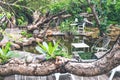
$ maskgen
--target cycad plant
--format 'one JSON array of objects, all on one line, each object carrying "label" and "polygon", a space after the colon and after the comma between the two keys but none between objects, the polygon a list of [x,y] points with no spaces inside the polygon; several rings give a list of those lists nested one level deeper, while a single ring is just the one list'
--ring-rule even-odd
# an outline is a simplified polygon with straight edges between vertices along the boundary
[{"label": "cycad plant", "polygon": [[38,52],[43,54],[46,55],[46,59],[48,60],[49,59],[56,58],[56,56],[69,57],[67,52],[63,50],[63,46],[60,46],[59,44],[59,40],[58,42],[53,44],[52,42],[48,42],[47,44],[47,42],[43,42],[43,44],[38,43],[39,46],[36,46],[36,49]]},{"label": "cycad plant", "polygon": [[10,45],[11,47],[11,43],[9,42],[7,42],[6,45],[1,48],[0,49],[0,64],[3,64],[7,62],[8,60],[9,59],[14,57],[18,57],[18,54],[16,54],[12,51],[11,50]]}]

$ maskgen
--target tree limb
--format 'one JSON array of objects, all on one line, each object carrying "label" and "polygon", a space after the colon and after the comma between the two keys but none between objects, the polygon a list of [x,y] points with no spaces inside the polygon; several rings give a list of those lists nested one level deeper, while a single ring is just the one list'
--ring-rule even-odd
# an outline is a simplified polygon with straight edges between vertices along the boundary
[{"label": "tree limb", "polygon": [[82,76],[93,76],[103,74],[110,71],[112,69],[119,65],[120,65],[120,36],[119,36],[115,44],[110,51],[109,51],[99,59],[96,61],[94,61],[90,63],[76,63],[70,62],[67,64],[66,64],[65,68],[67,72],[70,72],[77,75]]},{"label": "tree limb", "polygon": [[97,14],[95,10],[95,5],[93,4],[91,4],[91,0],[87,0],[88,4],[89,5],[91,9],[95,19],[98,26],[100,26],[100,21]]},{"label": "tree limb", "polygon": [[60,12],[59,13],[46,18],[41,22],[40,20],[36,25],[36,26],[40,26],[44,24],[45,23],[47,23],[55,17],[63,14],[64,13],[66,12],[64,11]]},{"label": "tree limb", "polygon": [[63,14],[64,12],[65,14],[65,11],[61,11],[63,12],[60,12],[57,14],[50,16],[49,15],[45,17],[43,16],[39,18],[41,19],[37,19],[37,23],[35,20],[36,23],[32,24],[27,26],[27,30],[32,31],[36,29],[41,27],[43,25],[50,22],[52,19],[58,16]]},{"label": "tree limb", "polygon": [[95,5],[93,4],[91,4],[91,0],[87,0],[88,4],[89,5],[91,9],[96,22],[96,24],[97,24],[100,31],[100,36],[103,36],[103,32],[104,34],[103,30],[101,30],[100,26],[101,28],[101,24],[99,18],[95,9]]}]

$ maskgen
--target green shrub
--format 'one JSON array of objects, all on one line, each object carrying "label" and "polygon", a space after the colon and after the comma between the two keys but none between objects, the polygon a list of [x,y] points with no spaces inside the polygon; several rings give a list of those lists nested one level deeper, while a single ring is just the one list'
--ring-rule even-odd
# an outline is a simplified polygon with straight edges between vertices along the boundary
[{"label": "green shrub", "polygon": [[91,59],[93,55],[93,52],[84,52],[82,53],[78,53],[81,58],[84,59]]},{"label": "green shrub", "polygon": [[14,57],[18,57],[19,55],[14,53],[13,50],[12,52],[10,48],[11,44],[10,42],[7,42],[6,45],[1,48],[0,49],[0,63],[3,64],[7,62],[8,60],[9,59]]},{"label": "green shrub", "polygon": [[46,55],[46,59],[48,59],[46,60],[54,58],[55,60],[56,56],[69,57],[70,57],[67,52],[63,49],[63,46],[59,46],[59,42],[58,42],[54,44],[51,42],[45,43],[47,42],[43,42],[43,44],[38,43],[39,46],[36,46],[36,49],[38,52]]}]

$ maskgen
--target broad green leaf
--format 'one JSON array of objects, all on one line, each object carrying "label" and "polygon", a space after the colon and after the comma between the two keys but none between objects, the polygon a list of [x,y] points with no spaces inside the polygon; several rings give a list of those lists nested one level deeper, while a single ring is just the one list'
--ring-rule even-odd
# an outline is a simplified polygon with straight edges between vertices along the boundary
[{"label": "broad green leaf", "polygon": [[53,58],[49,55],[46,55],[46,58],[47,60]]},{"label": "broad green leaf", "polygon": [[5,46],[2,47],[2,50],[4,54],[7,54],[10,50],[11,43],[9,42],[7,42]]},{"label": "broad green leaf", "polygon": [[48,44],[45,42],[43,42],[43,46],[45,46],[48,51]]},{"label": "broad green leaf", "polygon": [[40,46],[36,46],[35,48],[39,53],[46,54],[46,51],[41,48]]},{"label": "broad green leaf", "polygon": [[48,51],[46,47],[38,42],[38,44],[44,51]]},{"label": "broad green leaf", "polygon": [[50,53],[54,53],[55,51],[58,47],[59,40],[54,46],[52,52]]},{"label": "broad green leaf", "polygon": [[49,48],[48,51],[50,52],[48,52],[52,57],[53,51],[53,49],[54,45],[53,47],[52,42],[50,42],[48,44]]},{"label": "broad green leaf", "polygon": [[0,53],[1,55],[4,54],[1,48],[0,49]]}]

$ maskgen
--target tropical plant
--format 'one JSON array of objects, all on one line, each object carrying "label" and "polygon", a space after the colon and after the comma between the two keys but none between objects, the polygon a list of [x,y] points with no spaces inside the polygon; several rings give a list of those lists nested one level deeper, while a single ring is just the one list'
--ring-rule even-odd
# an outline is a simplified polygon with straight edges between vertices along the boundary
[{"label": "tropical plant", "polygon": [[13,53],[15,52],[11,51],[11,47],[10,49],[11,43],[9,42],[7,42],[6,45],[1,48],[0,49],[0,63],[3,64],[7,62],[8,60],[9,59],[14,57],[18,57],[20,55]]},{"label": "tropical plant", "polygon": [[62,48],[64,47],[59,45],[59,40],[58,42],[54,44],[51,42],[45,43],[47,42],[43,42],[43,44],[38,43],[39,46],[36,46],[36,49],[38,52],[43,54],[46,55],[46,59],[48,60],[49,59],[56,58],[56,56],[69,57],[71,57],[67,55],[69,54]]}]

